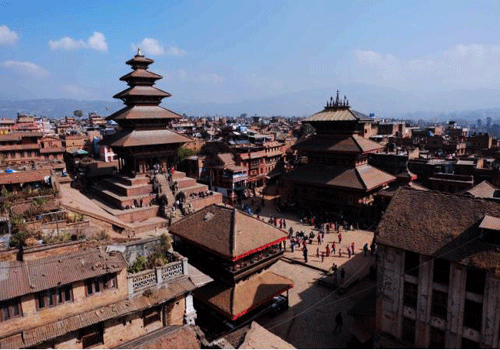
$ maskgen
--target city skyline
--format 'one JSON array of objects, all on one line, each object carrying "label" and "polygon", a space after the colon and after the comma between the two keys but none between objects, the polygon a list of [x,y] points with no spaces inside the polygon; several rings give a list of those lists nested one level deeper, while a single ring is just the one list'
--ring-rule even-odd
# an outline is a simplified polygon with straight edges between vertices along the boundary
[{"label": "city skyline", "polygon": [[[359,96],[351,101],[365,112],[373,111],[395,113],[402,109],[391,111],[391,104],[407,106],[407,111],[422,110],[422,101],[427,101],[431,109],[454,110],[449,102],[441,102],[443,94],[452,94],[457,91],[490,91],[480,104],[489,107],[499,106],[494,92],[500,89],[500,43],[496,37],[499,27],[500,5],[486,2],[397,2],[385,1],[340,3],[336,2],[247,2],[235,3],[224,1],[198,2],[149,2],[145,5],[127,1],[120,4],[95,2],[77,3],[51,2],[46,6],[29,0],[15,3],[2,2],[0,24],[0,99],[13,100],[48,98],[72,98],[84,100],[112,100],[112,95],[122,87],[116,77],[128,72],[121,64],[140,46],[143,53],[156,61],[155,70],[164,77],[160,87],[174,96],[165,103],[215,105],[230,104],[269,99],[287,95],[294,96],[303,91],[344,91],[348,94],[363,86],[365,96],[380,88],[391,95],[384,94],[378,106],[365,105]],[[296,114],[315,112],[310,106],[324,103],[325,96],[313,96],[309,106]],[[477,107],[477,98],[457,104],[456,109]]]}]

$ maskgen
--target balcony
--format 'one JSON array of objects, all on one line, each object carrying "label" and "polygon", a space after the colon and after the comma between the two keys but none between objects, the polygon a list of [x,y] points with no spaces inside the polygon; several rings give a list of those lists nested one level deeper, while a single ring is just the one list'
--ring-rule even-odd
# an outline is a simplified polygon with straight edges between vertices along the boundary
[{"label": "balcony", "polygon": [[129,295],[133,295],[144,291],[148,289],[152,289],[167,285],[168,283],[181,277],[187,275],[187,267],[188,259],[183,257],[179,260],[156,268],[142,271],[134,274],[130,274],[127,276],[128,290]]},{"label": "balcony", "polygon": [[242,174],[238,174],[226,173],[222,175],[222,178],[226,179],[230,179],[234,182],[246,180],[248,177],[248,175],[246,173]]}]

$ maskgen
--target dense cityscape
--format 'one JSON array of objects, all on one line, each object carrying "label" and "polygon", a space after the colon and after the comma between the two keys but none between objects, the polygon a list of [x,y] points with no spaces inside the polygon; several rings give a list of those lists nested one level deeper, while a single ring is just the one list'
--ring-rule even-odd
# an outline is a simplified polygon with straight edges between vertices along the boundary
[{"label": "dense cityscape", "polygon": [[[210,101],[210,94],[240,94],[238,85],[223,89],[231,74],[198,73],[195,82],[188,80],[195,68],[171,70],[163,56],[179,58],[188,55],[187,50],[147,37],[112,56],[126,59],[98,58],[84,52],[111,53],[104,33],[96,31],[86,40],[68,37],[48,40],[49,52],[55,56],[79,51],[75,66],[63,65],[59,74],[27,61],[0,61],[0,76],[12,85],[12,92],[0,83],[0,348],[168,348],[221,349],[312,348],[500,348],[500,114],[498,104],[438,110],[411,108],[420,97],[434,103],[426,94],[415,93],[415,101],[407,101],[407,113],[388,106],[393,94],[379,103],[359,85],[348,85],[359,80],[354,74],[345,81],[328,80],[322,102],[288,91],[300,108],[264,114],[253,104],[282,106],[273,101],[284,94],[265,95],[265,85],[283,94],[283,86],[271,76],[246,81],[258,87],[246,91],[253,101]],[[416,75],[434,74],[446,85],[463,89],[462,80],[493,90],[486,80],[454,78],[464,72],[462,58],[471,52],[478,59],[500,51],[496,46],[460,44],[437,58],[408,60],[372,51],[356,50],[358,62],[367,62],[382,86],[420,80],[405,72],[425,67]],[[33,23],[48,23],[42,15],[25,14],[25,8],[4,3],[0,5],[14,14],[12,22],[0,23],[0,46],[12,51],[22,46],[22,23],[35,15]],[[259,28],[273,25],[249,10],[261,6],[279,19],[287,4],[272,6],[256,3],[234,5],[234,16],[256,16]],[[99,79],[94,88],[63,84],[62,89],[82,99],[54,98],[56,79],[64,79],[63,69],[76,80]],[[215,9],[205,3],[193,9],[190,2],[158,4],[172,13],[195,13],[201,18]],[[55,8],[40,10],[53,20],[66,5],[56,4]],[[215,28],[204,34],[229,41],[235,40]],[[311,14],[296,3],[289,2],[300,19]],[[177,86],[187,107],[174,104]],[[215,1],[212,5],[219,11],[229,3]],[[450,72],[444,67],[453,63],[461,68]],[[144,31],[143,22],[127,22]],[[400,72],[404,78],[390,76],[388,70]],[[187,97],[198,101],[190,111]],[[198,67],[211,67],[208,61],[200,61]],[[372,3],[352,6],[372,9]],[[109,87],[118,87],[106,97]],[[100,91],[96,99],[89,91]]]}]

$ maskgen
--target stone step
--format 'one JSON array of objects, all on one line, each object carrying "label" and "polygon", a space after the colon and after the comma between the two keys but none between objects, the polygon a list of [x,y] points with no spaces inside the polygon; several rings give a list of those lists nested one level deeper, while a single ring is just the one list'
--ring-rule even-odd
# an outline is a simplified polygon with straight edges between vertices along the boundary
[{"label": "stone step", "polygon": [[134,200],[139,203],[142,200],[144,204],[149,204],[152,198],[156,196],[152,194],[129,196],[125,196],[119,195],[109,190],[98,184],[94,185],[94,192],[99,196],[115,206],[120,209],[122,209],[128,206],[130,207],[134,204]]},{"label": "stone step", "polygon": [[208,186],[203,184],[196,183],[194,186],[186,187],[179,190],[180,191],[184,192],[188,198],[191,193],[195,193],[208,191]]},{"label": "stone step", "polygon": [[106,188],[114,192],[119,195],[124,196],[128,196],[143,195],[151,193],[153,185],[149,184],[127,185],[115,178],[109,178],[103,180],[100,184],[101,186]]},{"label": "stone step", "polygon": [[172,177],[173,179],[177,179],[181,178],[186,177],[186,173],[184,172],[178,171],[176,169]]},{"label": "stone step", "polygon": [[184,188],[195,186],[197,184],[196,179],[187,177],[182,178],[177,179],[173,180],[176,181],[178,185],[179,190],[181,190]]},{"label": "stone step", "polygon": [[148,184],[150,181],[149,177],[148,177],[144,175],[139,175],[134,178],[129,177],[121,174],[114,174],[113,178],[125,185],[130,186],[145,184]]}]

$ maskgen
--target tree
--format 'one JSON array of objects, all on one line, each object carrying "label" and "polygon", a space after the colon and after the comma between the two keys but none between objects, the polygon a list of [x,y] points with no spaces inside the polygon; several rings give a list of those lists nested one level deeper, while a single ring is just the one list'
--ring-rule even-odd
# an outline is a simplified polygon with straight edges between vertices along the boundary
[{"label": "tree", "polygon": [[73,113],[75,117],[80,118],[84,115],[83,114],[82,110],[75,110]]}]

